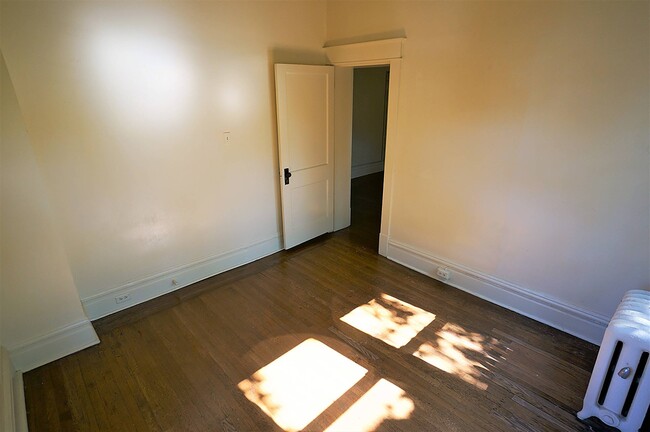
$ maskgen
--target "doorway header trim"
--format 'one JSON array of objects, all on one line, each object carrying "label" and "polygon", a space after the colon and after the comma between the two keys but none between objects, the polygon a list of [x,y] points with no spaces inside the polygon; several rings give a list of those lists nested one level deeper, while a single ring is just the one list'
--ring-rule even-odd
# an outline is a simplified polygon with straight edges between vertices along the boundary
[{"label": "doorway header trim", "polygon": [[332,46],[325,46],[326,55],[332,64],[338,66],[344,66],[347,64],[365,62],[368,64],[377,64],[376,61],[384,61],[394,59],[400,59],[402,56],[402,44],[405,38],[388,39],[357,43]]}]

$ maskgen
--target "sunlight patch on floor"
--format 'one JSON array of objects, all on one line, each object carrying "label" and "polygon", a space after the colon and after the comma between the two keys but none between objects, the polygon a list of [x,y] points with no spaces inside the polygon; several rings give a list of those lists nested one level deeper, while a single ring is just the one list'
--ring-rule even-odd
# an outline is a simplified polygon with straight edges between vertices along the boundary
[{"label": "sunlight patch on floor", "polygon": [[373,337],[377,338],[394,347],[399,348],[405,345],[435,319],[436,315],[386,294],[382,294],[377,298],[372,300],[368,303],[358,307],[341,318],[342,321]]},{"label": "sunlight patch on floor", "polygon": [[409,418],[414,409],[414,403],[405,393],[401,388],[384,379],[380,379],[375,385],[358,400],[340,417],[331,425],[326,430],[326,432],[346,432],[350,431],[363,432],[368,432],[376,430],[381,423],[386,420],[403,420]]},{"label": "sunlight patch on floor", "polygon": [[248,379],[237,384],[248,399],[259,407],[287,432],[301,430],[361,379],[368,371],[321,342],[310,338],[259,370]]},{"label": "sunlight patch on floor", "polygon": [[479,357],[491,358],[485,351],[484,347],[485,337],[479,334],[468,332],[458,325],[447,323],[440,331],[435,334],[439,337],[434,341],[423,343],[413,355],[423,360],[433,366],[443,371],[454,375],[482,390],[487,389],[487,384],[481,381],[481,370],[486,370],[485,366],[474,358]]}]

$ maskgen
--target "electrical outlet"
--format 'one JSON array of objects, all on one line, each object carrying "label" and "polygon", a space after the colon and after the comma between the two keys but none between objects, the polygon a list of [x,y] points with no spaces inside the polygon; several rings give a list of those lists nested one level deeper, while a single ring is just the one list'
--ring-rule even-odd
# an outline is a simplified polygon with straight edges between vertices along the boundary
[{"label": "electrical outlet", "polygon": [[116,304],[124,303],[125,302],[130,300],[131,299],[130,294],[125,294],[115,297],[115,300]]},{"label": "electrical outlet", "polygon": [[449,280],[451,275],[451,273],[449,269],[445,267],[438,267],[436,273],[438,277],[444,280]]}]

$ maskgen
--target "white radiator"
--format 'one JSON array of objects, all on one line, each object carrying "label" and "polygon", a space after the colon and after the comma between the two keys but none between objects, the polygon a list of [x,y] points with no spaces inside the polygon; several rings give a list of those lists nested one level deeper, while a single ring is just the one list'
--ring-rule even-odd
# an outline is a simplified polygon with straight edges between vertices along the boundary
[{"label": "white radiator", "polygon": [[607,328],[597,358],[584,400],[583,409],[577,414],[580,420],[595,416],[608,425],[615,427],[624,432],[638,432],[644,425],[644,430],[649,427],[650,385],[650,364],[647,363],[650,350],[650,291],[635,290],[627,292]]}]

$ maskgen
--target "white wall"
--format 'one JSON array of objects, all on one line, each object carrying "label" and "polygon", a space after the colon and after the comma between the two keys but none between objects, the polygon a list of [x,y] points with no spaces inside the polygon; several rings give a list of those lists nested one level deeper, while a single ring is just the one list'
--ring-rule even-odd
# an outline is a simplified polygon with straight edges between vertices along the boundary
[{"label": "white wall", "polygon": [[[2,319],[3,321],[3,299],[2,268],[0,264],[0,424],[4,430],[10,430],[14,427],[8,413],[8,406],[6,406],[11,393],[11,389],[9,380],[3,366],[5,362],[5,353],[2,334],[3,330]],[[0,72],[0,104],[3,98],[4,90],[2,75],[5,72]],[[2,121],[0,121],[0,149],[2,148],[2,142],[3,134]],[[2,209],[3,205],[0,198],[0,223],[1,225]],[[1,233],[0,234],[0,263],[2,258]],[[2,58],[2,70],[6,69],[4,62],[4,58]],[[2,19],[2,10],[0,7],[0,24]],[[2,152],[0,151],[0,168],[2,161]]]},{"label": "white wall", "polygon": [[[325,32],[325,2],[56,2],[3,2],[2,48],[60,227],[72,274],[82,300],[92,299],[114,290],[144,283],[169,271],[242,251],[257,244],[279,244],[280,220],[275,111],[272,64],[276,62],[326,63],[322,48]],[[231,131],[232,143],[224,145],[222,132]]]},{"label": "white wall", "polygon": [[[2,430],[11,431],[14,429],[11,401],[11,379],[13,375],[12,366],[3,344],[3,303],[2,266],[0,265],[0,425],[2,425]],[[0,108],[2,107],[1,102],[6,91],[3,76],[6,68],[0,52],[0,60],[2,63],[2,72],[0,72]],[[4,135],[2,126],[3,122],[0,118],[0,149],[2,148],[2,143]],[[0,225],[2,218],[2,211],[3,205],[0,198]],[[0,264],[2,258],[2,250],[1,243],[2,239],[0,231]],[[0,167],[2,166],[2,153],[0,150]],[[0,21],[1,23],[2,11],[0,7]]]},{"label": "white wall", "polygon": [[[390,237],[395,241],[594,313],[610,315],[625,289],[648,288],[650,255],[648,132],[648,3],[591,3],[307,2],[2,2],[1,46],[17,96],[11,121],[18,143],[11,163],[2,155],[2,168],[15,166],[21,199],[7,220],[3,180],[2,221],[14,224],[8,241],[16,242],[17,268],[37,284],[6,274],[4,236],[2,278],[29,288],[2,311],[7,345],[84,316],[73,296],[91,299],[180,268],[278,239],[280,217],[272,65],[276,62],[324,63],[323,41],[381,34],[406,34],[401,81]],[[6,313],[20,314],[22,306],[44,313],[23,326]],[[224,145],[221,132],[232,132],[232,144]],[[31,266],[44,258],[42,270]],[[20,234],[30,241],[11,239]]]},{"label": "white wall", "polygon": [[649,57],[648,2],[371,2],[329,1],[327,40],[358,40],[365,35],[405,33],[400,92],[393,198],[389,236],[391,241],[504,282],[565,305],[606,317],[611,315],[625,290],[650,288]]},{"label": "white wall", "polygon": [[[2,124],[1,159],[1,202],[0,213],[2,314],[2,342],[11,354],[15,367],[24,371],[36,363],[24,363],[24,355],[31,356],[30,351],[39,340],[54,334],[65,337],[60,330],[86,322],[90,335],[96,339],[83,311],[71,273],[63,245],[55,224],[44,180],[37,164],[11,81],[3,60],[0,65],[2,80],[1,120]],[[60,339],[55,350],[60,356],[69,352],[60,351],[68,342]],[[40,360],[49,361],[54,359],[47,354]]]},{"label": "white wall", "polygon": [[371,68],[354,68],[353,107],[352,145],[352,178],[383,171],[384,167],[385,121],[385,115],[387,107],[386,92],[388,67],[375,67]]}]

